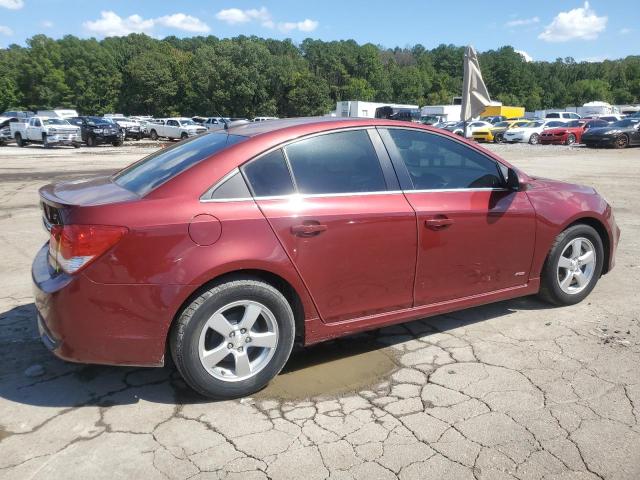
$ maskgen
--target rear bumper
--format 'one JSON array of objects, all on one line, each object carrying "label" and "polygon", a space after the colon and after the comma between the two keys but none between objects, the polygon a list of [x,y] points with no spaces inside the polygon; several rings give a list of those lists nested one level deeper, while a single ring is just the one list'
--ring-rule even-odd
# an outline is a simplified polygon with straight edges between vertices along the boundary
[{"label": "rear bumper", "polygon": [[35,257],[32,267],[33,293],[38,314],[38,327],[43,344],[57,356],[65,360],[75,362],[120,365],[161,366],[164,361],[166,337],[174,313],[187,295],[188,287],[172,285],[128,285],[95,283],[81,273],[73,276],[62,273],[55,273],[48,261],[48,245],[46,244]]}]

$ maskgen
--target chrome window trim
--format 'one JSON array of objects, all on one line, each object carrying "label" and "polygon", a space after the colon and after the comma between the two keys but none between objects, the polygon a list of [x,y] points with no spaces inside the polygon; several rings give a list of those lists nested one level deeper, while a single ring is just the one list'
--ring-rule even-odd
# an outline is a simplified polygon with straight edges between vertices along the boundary
[{"label": "chrome window trim", "polygon": [[278,200],[317,198],[329,198],[340,197],[363,196],[382,195],[401,194],[424,193],[438,193],[445,192],[449,193],[456,192],[469,192],[492,191],[510,191],[505,188],[458,188],[456,189],[433,189],[411,190],[401,190],[369,192],[352,192],[325,194],[304,194],[298,193],[276,196],[262,196],[243,198],[221,199],[201,199],[201,203],[221,203],[239,201]]}]

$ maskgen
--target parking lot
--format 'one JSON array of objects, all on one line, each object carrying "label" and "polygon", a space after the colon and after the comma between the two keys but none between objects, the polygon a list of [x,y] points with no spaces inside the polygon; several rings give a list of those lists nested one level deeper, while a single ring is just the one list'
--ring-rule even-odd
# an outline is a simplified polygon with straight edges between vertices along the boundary
[{"label": "parking lot", "polygon": [[331,342],[295,352],[284,371],[270,386],[252,398],[223,402],[204,401],[186,388],[170,365],[160,369],[124,368],[67,364],[53,357],[39,342],[31,296],[30,261],[47,237],[41,222],[36,189],[49,181],[109,173],[157,149],[159,142],[143,141],[116,147],[79,148],[0,147],[0,255],[3,265],[0,282],[0,479],[65,478],[276,479],[511,479],[640,479],[640,153],[640,149],[609,150],[531,145],[492,145],[488,146],[528,173],[594,186],[613,206],[622,234],[616,265],[581,305],[554,309],[533,298],[518,299],[417,321]]}]

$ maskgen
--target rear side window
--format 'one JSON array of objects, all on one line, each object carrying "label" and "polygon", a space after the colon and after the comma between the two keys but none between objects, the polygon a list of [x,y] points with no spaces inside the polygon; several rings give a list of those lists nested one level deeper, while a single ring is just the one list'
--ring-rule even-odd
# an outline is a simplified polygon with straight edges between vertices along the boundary
[{"label": "rear side window", "polygon": [[239,200],[250,199],[251,195],[243,178],[239,171],[236,170],[234,174],[216,187],[210,195],[204,195],[203,198],[207,198],[215,200]]},{"label": "rear side window", "polygon": [[385,191],[387,187],[378,158],[368,134],[365,130],[354,130],[321,135],[301,140],[284,148],[299,192],[305,194],[322,194],[370,192]]},{"label": "rear side window", "polygon": [[287,165],[281,150],[278,149],[250,162],[246,165],[242,169],[249,183],[255,197],[276,196],[280,196],[292,194],[295,190],[293,184]]},{"label": "rear side window", "polygon": [[504,184],[497,163],[469,147],[461,143],[439,135],[412,130],[398,129],[388,129],[389,134],[393,141],[400,157],[408,170],[414,190],[488,188],[501,188]]},{"label": "rear side window", "polygon": [[114,179],[117,184],[141,196],[145,195],[165,182],[203,160],[227,147],[245,140],[245,136],[231,135],[224,133],[213,133],[195,137],[190,140],[181,142],[172,147],[161,150],[132,165],[117,173]]}]

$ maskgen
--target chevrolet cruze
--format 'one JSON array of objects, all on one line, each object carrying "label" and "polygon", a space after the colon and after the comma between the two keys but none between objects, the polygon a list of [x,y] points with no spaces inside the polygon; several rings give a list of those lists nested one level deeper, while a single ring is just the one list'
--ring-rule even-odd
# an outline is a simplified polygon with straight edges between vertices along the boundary
[{"label": "chevrolet cruze", "polygon": [[620,232],[608,203],[593,188],[528,176],[494,154],[456,135],[421,125],[387,120],[306,118],[253,123],[204,134],[159,151],[110,176],[47,185],[40,190],[43,219],[51,237],[35,257],[32,270],[39,331],[46,346],[64,360],[91,363],[160,366],[170,354],[187,384],[205,396],[227,398],[247,395],[265,386],[284,366],[295,342],[307,345],[356,332],[520,296],[536,294],[555,305],[580,303],[592,290],[601,275],[611,270]]}]

